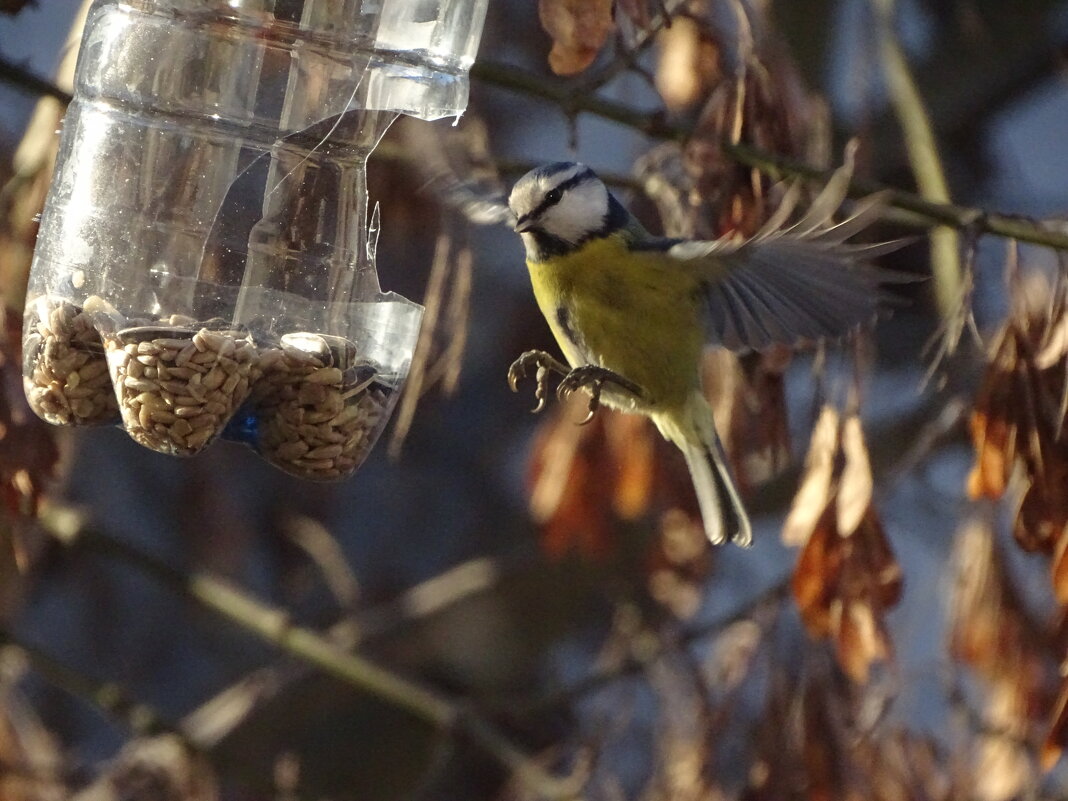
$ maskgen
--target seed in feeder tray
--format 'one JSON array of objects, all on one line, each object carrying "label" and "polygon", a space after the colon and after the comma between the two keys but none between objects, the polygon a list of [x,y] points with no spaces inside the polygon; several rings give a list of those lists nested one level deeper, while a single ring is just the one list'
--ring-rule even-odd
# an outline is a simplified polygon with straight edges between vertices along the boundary
[{"label": "seed in feeder tray", "polygon": [[158,451],[178,455],[192,455],[210,443],[222,430],[233,413],[245,400],[249,387],[259,376],[256,348],[246,333],[238,331],[193,330],[160,325],[124,329],[106,340],[108,360],[119,396],[119,407],[126,430],[139,443]]},{"label": "seed in feeder tray", "polygon": [[367,360],[357,358],[355,344],[340,338],[308,333],[284,335],[280,348],[262,351],[260,361],[263,377],[255,387],[253,400],[259,419],[259,449],[266,459],[287,472],[305,478],[335,481],[349,474],[363,461],[377,437],[389,406],[392,388],[381,380],[377,367]]},{"label": "seed in feeder tray", "polygon": [[40,417],[50,423],[60,425],[89,425],[111,422],[117,418],[117,404],[108,374],[103,345],[100,335],[83,309],[64,299],[42,296],[27,305],[24,326],[24,389],[31,408]]}]

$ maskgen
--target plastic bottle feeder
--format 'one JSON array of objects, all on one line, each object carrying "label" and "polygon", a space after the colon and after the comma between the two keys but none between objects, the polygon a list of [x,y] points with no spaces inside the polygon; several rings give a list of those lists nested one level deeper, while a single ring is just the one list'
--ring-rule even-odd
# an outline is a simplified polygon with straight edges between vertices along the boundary
[{"label": "plastic bottle feeder", "polygon": [[296,476],[326,480],[347,477],[361,464],[384,427],[407,375],[423,308],[379,286],[375,261],[376,218],[369,222],[365,162],[398,113],[429,119],[459,115],[467,104],[468,74],[478,43],[488,0],[99,0],[89,12],[77,67],[75,96],[64,122],[55,174],[45,207],[30,277],[24,332],[24,384],[31,408],[49,423],[66,426],[120,424],[140,444],[169,455],[194,455],[222,435],[249,443],[269,462]]}]

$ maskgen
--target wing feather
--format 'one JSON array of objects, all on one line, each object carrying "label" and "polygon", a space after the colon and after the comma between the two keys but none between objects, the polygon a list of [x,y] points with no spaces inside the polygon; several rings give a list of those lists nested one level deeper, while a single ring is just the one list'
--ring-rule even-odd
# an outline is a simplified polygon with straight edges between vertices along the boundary
[{"label": "wing feather", "polygon": [[830,226],[814,234],[819,241],[838,243],[842,243],[859,233],[880,218],[886,207],[890,194],[888,191],[874,194],[860,200],[856,204],[850,216],[841,222]]},{"label": "wing feather", "polygon": [[765,287],[763,292],[750,276],[742,274],[737,277],[739,285],[750,297],[751,306],[759,307],[759,314],[764,324],[766,338],[758,348],[789,339],[791,327],[797,325],[798,321],[803,321],[803,316],[799,317],[796,308],[783,297],[772,287]]},{"label": "wing feather", "polygon": [[755,308],[761,305],[759,301],[759,295],[748,291],[746,286],[742,282],[736,281],[724,285],[723,289],[730,309],[734,313],[733,326],[740,336],[741,341],[766,343],[773,340],[763,321],[764,316]]},{"label": "wing feather", "polygon": [[826,228],[828,222],[838,210],[846,196],[852,175],[852,158],[848,153],[846,164],[835,171],[800,220],[790,227],[783,229],[783,233],[801,237]]},{"label": "wing feather", "polygon": [[777,212],[752,239],[726,238],[710,242],[684,241],[670,244],[665,251],[667,256],[695,273],[703,294],[710,341],[738,350],[765,348],[772,344],[840,337],[874,318],[882,305],[895,300],[883,285],[916,281],[913,275],[877,268],[869,260],[902,247],[906,240],[863,244],[846,242],[878,218],[886,202],[885,192],[859,201],[852,215],[837,224],[832,220],[850,182],[849,164],[836,172],[798,223],[783,227],[795,202],[788,192],[786,213]]}]

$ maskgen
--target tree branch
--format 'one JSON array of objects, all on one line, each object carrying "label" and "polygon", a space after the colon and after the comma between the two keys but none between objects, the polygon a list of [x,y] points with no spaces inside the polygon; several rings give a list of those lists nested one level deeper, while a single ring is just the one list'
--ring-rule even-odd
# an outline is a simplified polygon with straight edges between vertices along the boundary
[{"label": "tree branch", "polygon": [[576,799],[586,779],[581,775],[558,777],[544,770],[489,721],[458,702],[389,671],[360,656],[347,651],[319,633],[295,624],[285,611],[269,605],[233,585],[202,571],[186,574],[124,542],[88,526],[78,511],[52,506],[43,511],[39,520],[46,531],[74,551],[80,550],[120,560],[151,577],[194,604],[256,636],[290,656],[316,668],[361,691],[370,694],[443,731],[463,736],[494,758],[540,799]]},{"label": "tree branch", "polygon": [[640,673],[671,652],[716,635],[737,622],[750,618],[761,608],[776,606],[788,598],[791,591],[791,574],[787,574],[727,614],[701,625],[688,629],[668,644],[658,640],[657,647],[640,659],[633,657],[604,669],[594,671],[566,686],[535,700],[527,711],[544,711],[578,699],[622,678]]},{"label": "tree branch", "polygon": [[176,733],[177,729],[161,717],[157,711],[130,698],[122,687],[114,683],[96,681],[58,662],[38,648],[23,641],[7,629],[0,626],[0,646],[16,647],[24,656],[31,668],[49,683],[96,707],[108,716],[125,725],[136,735],[151,735],[167,732]]},{"label": "tree branch", "polygon": [[[930,118],[893,27],[894,0],[871,0],[871,7],[876,16],[878,45],[883,74],[904,141],[911,169],[921,196],[929,201],[946,204],[951,198]],[[936,302],[942,318],[951,318],[960,303],[964,287],[961,267],[959,235],[952,227],[938,225],[930,232],[930,252]]]},{"label": "tree branch", "polygon": [[[559,81],[555,82],[516,66],[484,60],[474,63],[471,72],[473,77],[487,84],[541,99],[556,105],[569,115],[588,113],[636,130],[656,139],[683,141],[691,134],[689,128],[670,120],[662,110],[644,111],[598,96],[574,91]],[[926,229],[939,224],[1060,250],[1068,250],[1068,231],[1064,226],[1045,223],[1021,216],[993,213],[977,208],[929,201],[913,193],[888,188],[875,182],[854,178],[850,188],[851,196],[861,196],[887,190],[890,206],[913,215],[900,221]],[[831,171],[744,145],[723,141],[721,145],[724,152],[739,163],[752,167],[776,179],[827,180]],[[34,76],[21,67],[0,57],[0,81],[7,81],[34,93],[52,96],[67,104],[71,99],[70,94],[49,82]]]},{"label": "tree branch", "polygon": [[13,85],[30,94],[54,97],[64,104],[69,104],[72,99],[72,95],[49,81],[41,78],[31,73],[21,65],[0,56],[0,80]]},{"label": "tree branch", "polygon": [[[1060,250],[1068,250],[1068,234],[1063,226],[1044,223],[1019,216],[991,213],[978,208],[931,201],[916,194],[889,188],[875,182],[854,179],[850,187],[850,195],[860,196],[886,191],[889,206],[910,213],[901,221],[924,228],[941,225],[988,234]],[[485,83],[545,100],[558,106],[567,114],[589,113],[639,131],[658,139],[684,141],[690,134],[689,129],[668,119],[662,111],[642,111],[602,97],[572,93],[566,86],[512,65],[481,61],[472,68],[472,76]],[[723,141],[721,145],[723,152],[739,163],[752,167],[776,179],[798,179],[824,181],[830,176],[831,171],[745,145]]]}]

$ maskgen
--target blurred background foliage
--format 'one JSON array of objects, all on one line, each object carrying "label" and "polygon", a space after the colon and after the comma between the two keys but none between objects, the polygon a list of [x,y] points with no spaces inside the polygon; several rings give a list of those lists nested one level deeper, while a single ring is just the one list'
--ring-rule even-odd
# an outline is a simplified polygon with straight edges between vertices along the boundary
[{"label": "blurred background foliage", "polygon": [[[23,290],[75,55],[81,0],[0,1],[0,272],[6,338],[0,352],[0,791],[2,799],[697,799],[1055,799],[1068,795],[1060,751],[1068,737],[1064,603],[1068,603],[1068,467],[1065,282],[1068,88],[1064,82],[1068,4],[1054,0],[494,0],[475,69],[470,110],[457,125],[399,120],[372,159],[371,197],[382,204],[381,284],[428,306],[427,323],[406,396],[379,448],[353,479],[337,486],[298,482],[227,442],[186,462],[146,451],[117,429],[59,430],[34,419],[21,396],[19,334]],[[775,208],[774,180],[832,168],[855,137],[858,181],[898,187],[877,238],[949,223],[889,258],[887,265],[932,277],[873,331],[836,346],[748,355],[707,354],[707,388],[758,529],[755,548],[710,550],[702,537],[684,464],[644,421],[603,412],[583,428],[581,400],[531,417],[532,394],[508,392],[506,368],[523,349],[553,347],[529,290],[519,243],[494,209],[509,182],[535,163],[575,157],[598,169],[652,229],[700,238],[754,231]]]}]

